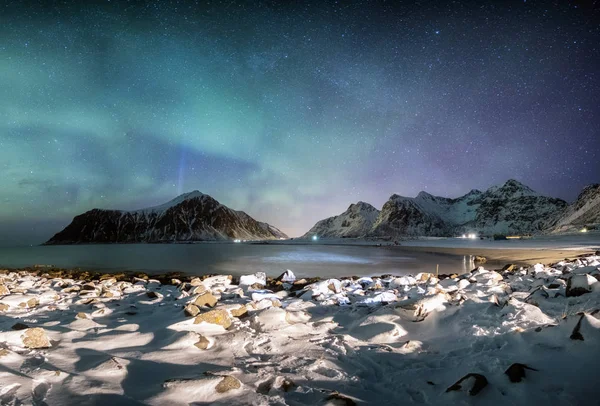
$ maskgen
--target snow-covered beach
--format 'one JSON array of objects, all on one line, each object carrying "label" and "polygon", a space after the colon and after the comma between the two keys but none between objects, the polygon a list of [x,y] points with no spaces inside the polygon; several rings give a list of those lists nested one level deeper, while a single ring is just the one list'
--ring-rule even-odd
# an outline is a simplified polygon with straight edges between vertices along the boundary
[{"label": "snow-covered beach", "polygon": [[235,278],[226,275],[181,280],[154,280],[115,274],[90,281],[90,275],[40,270],[36,273],[5,271],[0,277],[0,401],[4,404],[289,404],[500,404],[589,404],[596,394],[594,383],[600,357],[600,257],[597,253],[548,266],[508,267],[502,271],[490,271],[483,266],[461,276],[422,274],[398,277],[298,280],[291,270],[269,281],[262,273]]}]

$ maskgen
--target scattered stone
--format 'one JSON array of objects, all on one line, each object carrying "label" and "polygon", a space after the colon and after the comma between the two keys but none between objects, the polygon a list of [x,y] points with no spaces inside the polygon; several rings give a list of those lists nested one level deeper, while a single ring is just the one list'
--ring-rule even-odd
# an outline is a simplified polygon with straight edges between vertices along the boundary
[{"label": "scattered stone", "polygon": [[485,263],[487,262],[487,258],[483,256],[474,256],[473,261],[476,263],[481,263],[479,264]]},{"label": "scattered stone", "polygon": [[584,294],[588,293],[592,291],[592,286],[599,281],[592,276],[587,274],[576,274],[567,280],[566,295],[567,297],[580,296]]},{"label": "scattered stone", "polygon": [[184,311],[186,315],[186,316],[193,317],[197,316],[200,312],[200,309],[195,305],[191,303],[189,303],[189,304],[185,306]]},{"label": "scattered stone", "polygon": [[222,309],[217,309],[215,310],[211,310],[207,312],[197,315],[194,321],[194,324],[198,324],[202,322],[219,325],[226,329],[230,327],[232,323],[229,315],[227,311]]},{"label": "scattered stone", "polygon": [[511,272],[513,272],[517,270],[518,269],[517,265],[513,264],[506,264],[502,269],[502,271]]},{"label": "scattered stone", "polygon": [[218,394],[219,393],[223,393],[227,392],[231,390],[238,389],[241,387],[241,383],[239,380],[232,376],[224,376],[222,380],[217,384],[215,388]]},{"label": "scattered stone", "polygon": [[488,382],[487,378],[483,374],[469,373],[447,389],[446,392],[462,390],[464,388],[461,386],[465,385],[465,388],[470,385],[469,394],[473,396],[477,395],[481,390],[487,386]]},{"label": "scattered stone", "polygon": [[0,350],[0,357],[6,356],[6,355],[10,354],[10,351],[8,349],[2,348]]},{"label": "scattered stone", "polygon": [[20,330],[25,330],[29,328],[30,327],[25,324],[19,322],[15,324],[10,328],[13,330],[19,331]]},{"label": "scattered stone", "polygon": [[97,288],[96,287],[92,282],[85,284],[81,286],[81,290],[84,291],[93,291]]},{"label": "scattered stone", "polygon": [[210,292],[206,292],[197,297],[193,303],[195,305],[199,307],[206,306],[213,307],[217,304],[217,299]]},{"label": "scattered stone", "polygon": [[238,308],[234,308],[230,310],[231,315],[234,317],[242,317],[248,314],[248,312],[246,306],[242,305],[241,304]]},{"label": "scattered stone", "polygon": [[509,378],[511,382],[515,383],[520,382],[526,376],[525,371],[527,369],[533,371],[539,371],[524,364],[518,363],[514,363],[504,372]]},{"label": "scattered stone", "polygon": [[210,346],[210,342],[205,336],[201,335],[199,335],[199,341],[194,344],[194,346],[202,350],[206,350]]},{"label": "scattered stone", "polygon": [[88,319],[88,317],[85,312],[80,312],[76,314],[76,318],[79,319]]},{"label": "scattered stone", "polygon": [[10,294],[10,290],[3,284],[0,284],[0,296],[8,295]]},{"label": "scattered stone", "polygon": [[51,347],[50,341],[46,334],[45,330],[41,328],[28,328],[25,332],[21,337],[26,348],[34,349],[47,348]]},{"label": "scattered stone", "polygon": [[23,308],[32,308],[37,306],[38,304],[39,306],[39,300],[36,298],[31,298],[25,302],[19,303],[19,306]]},{"label": "scattered stone", "polygon": [[0,303],[0,311],[7,311],[10,307],[9,305],[4,303]]}]

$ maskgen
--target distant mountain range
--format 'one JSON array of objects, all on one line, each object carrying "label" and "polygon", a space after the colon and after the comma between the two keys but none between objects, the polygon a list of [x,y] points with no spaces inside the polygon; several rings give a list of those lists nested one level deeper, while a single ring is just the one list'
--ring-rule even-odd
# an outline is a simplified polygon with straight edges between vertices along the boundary
[{"label": "distant mountain range", "polygon": [[262,240],[288,238],[285,234],[278,229],[266,223],[257,221],[244,212],[230,209],[209,196],[198,191],[194,191],[182,195],[162,205],[145,209],[130,211],[94,209],[75,217],[69,225],[46,242],[45,245],[88,243],[124,243],[145,242],[149,243],[191,241],[213,241],[239,239],[252,240]]},{"label": "distant mountain range", "polygon": [[392,237],[447,236],[473,232],[482,235],[505,234],[534,234],[548,232],[560,232],[577,230],[586,225],[600,224],[600,185],[593,185],[586,188],[575,203],[569,205],[563,200],[540,195],[527,186],[512,179],[502,185],[492,187],[485,191],[473,190],[461,197],[453,199],[435,196],[422,191],[415,197],[405,197],[394,194],[383,206],[381,211],[366,203],[360,202],[350,206],[348,210],[340,215],[321,220],[306,233],[302,238],[310,238],[315,235],[326,238]]},{"label": "distant mountain range", "polygon": [[[574,203],[568,204],[562,200],[541,195],[512,178],[502,185],[492,187],[485,191],[473,190],[461,197],[452,199],[421,192],[415,197],[405,197],[395,194],[384,204],[381,211],[366,202],[352,203],[344,213],[317,222],[302,238],[334,238],[448,236],[473,232],[481,235],[559,233],[576,231],[586,227],[600,226],[600,183],[585,188]],[[75,217],[67,227],[53,236],[46,244],[109,243],[211,241],[240,239],[245,240],[263,240],[288,238],[282,231],[266,223],[257,221],[244,212],[230,209],[209,196],[198,191],[182,195],[162,205],[145,209],[130,211],[94,209]]]}]

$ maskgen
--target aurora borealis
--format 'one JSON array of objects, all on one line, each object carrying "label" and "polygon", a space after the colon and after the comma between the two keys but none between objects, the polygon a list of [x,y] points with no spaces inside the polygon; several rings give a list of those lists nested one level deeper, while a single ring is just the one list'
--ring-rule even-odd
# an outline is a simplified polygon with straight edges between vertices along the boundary
[{"label": "aurora borealis", "polygon": [[195,2],[171,1],[37,2],[2,2],[0,17],[0,244],[40,243],[70,221],[73,216],[95,207],[133,209],[162,203],[184,192],[198,189],[226,205],[274,225],[293,236],[304,233],[318,220],[344,211],[350,203],[363,200],[380,208],[391,194],[416,195],[421,189],[437,195],[456,196],[515,178],[543,193],[572,201],[584,185],[600,181],[600,17],[593,2],[507,1],[495,6],[490,2],[300,2],[293,4],[255,1]]}]

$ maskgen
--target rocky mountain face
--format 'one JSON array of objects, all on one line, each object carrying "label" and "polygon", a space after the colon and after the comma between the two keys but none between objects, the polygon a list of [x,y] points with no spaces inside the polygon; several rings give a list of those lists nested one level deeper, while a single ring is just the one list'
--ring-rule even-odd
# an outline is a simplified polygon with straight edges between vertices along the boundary
[{"label": "rocky mountain face", "polygon": [[[394,194],[383,206],[381,211],[368,231],[358,234],[353,232],[352,236],[391,237],[414,236],[450,236],[463,233],[474,232],[482,235],[524,233],[538,233],[547,229],[550,223],[560,216],[568,204],[560,199],[543,196],[515,180],[510,180],[502,185],[492,187],[486,191],[473,190],[461,197],[453,199],[431,195],[422,191],[415,197],[405,197]],[[310,230],[307,236],[315,233],[324,237],[340,237],[337,219],[345,216],[347,212],[342,215],[321,221]]]},{"label": "rocky mountain face", "polygon": [[145,209],[130,211],[94,209],[75,217],[69,225],[46,242],[47,245],[60,244],[93,243],[124,243],[145,242],[149,243],[187,241],[206,241],[240,239],[255,240],[287,238],[285,234],[269,224],[257,221],[244,212],[233,210],[221,204],[210,196],[195,191],[180,196],[163,205]]},{"label": "rocky mountain face", "polygon": [[410,198],[394,195],[384,205],[371,233],[375,235],[408,236],[446,236],[469,232],[488,235],[494,234],[539,233],[546,229],[550,219],[555,219],[566,207],[567,203],[560,199],[543,196],[515,180],[510,180],[500,186],[494,186],[484,192],[473,190],[464,196],[454,199],[438,197],[422,192],[415,198]]},{"label": "rocky mountain face", "polygon": [[600,184],[594,184],[584,188],[574,203],[570,204],[562,214],[556,221],[551,231],[554,232],[565,232],[578,231],[585,227],[591,227],[600,228]]},{"label": "rocky mountain face", "polygon": [[342,214],[322,220],[316,223],[302,238],[310,238],[315,235],[325,238],[355,238],[364,236],[369,233],[380,212],[370,204],[362,202],[350,205],[348,209]]}]

